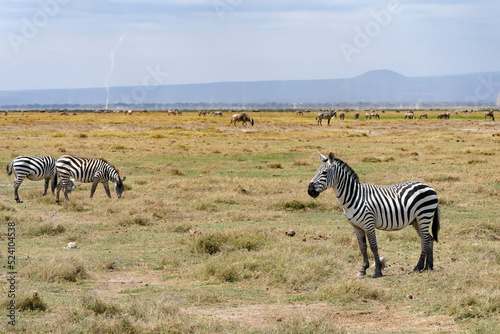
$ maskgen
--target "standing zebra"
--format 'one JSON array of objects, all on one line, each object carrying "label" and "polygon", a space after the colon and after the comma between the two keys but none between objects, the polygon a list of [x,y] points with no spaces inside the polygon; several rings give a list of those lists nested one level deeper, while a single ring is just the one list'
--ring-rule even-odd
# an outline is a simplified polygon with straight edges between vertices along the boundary
[{"label": "standing zebra", "polygon": [[93,183],[91,189],[90,198],[92,198],[98,184],[102,183],[105,189],[107,195],[111,198],[108,182],[109,180],[115,184],[115,191],[118,198],[121,197],[124,187],[123,182],[126,177],[120,178],[119,173],[113,166],[103,159],[95,159],[79,157],[71,154],[61,156],[56,162],[57,173],[60,178],[60,183],[57,188],[56,198],[56,202],[59,202],[59,195],[61,188],[65,189],[64,195],[66,201],[70,201],[67,195],[68,191],[67,185],[70,181],[70,176],[76,180],[85,183]]},{"label": "standing zebra", "polygon": [[[421,255],[414,271],[420,271],[426,269],[433,269],[433,240],[438,241],[439,222],[438,199],[435,190],[423,183],[417,181],[413,181],[387,186],[377,186],[360,183],[358,176],[346,163],[334,157],[334,154],[330,152],[327,158],[319,153],[322,163],[308,187],[308,194],[314,198],[329,187],[333,187],[336,196],[342,205],[344,213],[354,229],[363,258],[363,265],[357,276],[365,275],[369,266],[366,237],[374,256],[376,265],[374,277],[382,277],[381,266],[376,239],[375,229],[388,230],[399,230],[409,225],[414,227],[421,240]],[[432,237],[429,231],[432,222]]]},{"label": "standing zebra", "polygon": [[22,203],[18,194],[18,189],[26,176],[29,180],[38,181],[43,179],[45,180],[44,193],[44,197],[47,193],[50,180],[51,182],[51,189],[53,194],[57,183],[56,165],[56,161],[53,157],[49,156],[37,157],[39,156],[18,156],[10,163],[12,164],[6,166],[7,175],[14,173],[15,178],[14,185],[14,197],[17,203]]}]

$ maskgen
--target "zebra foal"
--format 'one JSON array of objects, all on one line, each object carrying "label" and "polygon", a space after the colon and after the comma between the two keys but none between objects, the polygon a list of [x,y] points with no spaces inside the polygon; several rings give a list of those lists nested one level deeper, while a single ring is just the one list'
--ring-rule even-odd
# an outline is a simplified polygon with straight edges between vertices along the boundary
[{"label": "zebra foal", "polygon": [[[322,192],[331,186],[343,207],[343,212],[354,229],[363,258],[363,265],[357,276],[365,275],[369,264],[367,250],[367,239],[375,259],[375,269],[374,278],[382,276],[381,265],[375,233],[375,229],[390,231],[403,229],[410,224],[414,227],[421,240],[421,254],[414,271],[433,269],[433,241],[438,241],[439,223],[438,196],[433,188],[416,180],[388,186],[377,186],[361,183],[356,173],[342,160],[335,158],[334,154],[330,152],[327,158],[319,153],[322,163],[308,186],[308,194],[315,199]],[[432,229],[432,236],[429,230]]]},{"label": "zebra foal", "polygon": [[121,178],[115,167],[102,159],[96,159],[80,157],[70,154],[61,156],[56,162],[57,173],[60,179],[60,183],[57,188],[56,200],[59,204],[59,194],[62,188],[66,189],[64,190],[65,201],[69,201],[68,194],[68,188],[67,186],[71,181],[70,177],[78,181],[85,183],[92,183],[90,198],[92,198],[98,184],[102,183],[105,189],[107,196],[111,198],[108,182],[109,180],[115,184],[115,192],[118,198],[120,198],[124,188],[123,181],[127,178],[125,177]]},{"label": "zebra foal", "polygon": [[49,182],[51,182],[51,191],[54,192],[57,182],[56,167],[56,160],[50,156],[44,156],[40,157],[36,156],[19,156],[14,158],[10,165],[6,166],[7,175],[14,173],[15,180],[14,181],[14,197],[17,203],[22,203],[19,197],[18,190],[24,179],[27,178],[33,181],[45,180],[44,191],[44,197],[47,193]]}]

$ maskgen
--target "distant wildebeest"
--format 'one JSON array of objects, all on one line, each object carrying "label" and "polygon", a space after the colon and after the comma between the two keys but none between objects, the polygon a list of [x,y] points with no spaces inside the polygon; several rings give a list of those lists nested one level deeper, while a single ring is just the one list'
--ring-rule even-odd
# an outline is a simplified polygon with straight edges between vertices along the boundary
[{"label": "distant wildebeest", "polygon": [[420,117],[421,120],[423,118],[428,119],[428,117],[427,113],[421,113],[419,117]]},{"label": "distant wildebeest", "polygon": [[359,112],[356,112],[354,116],[354,119],[358,119],[359,117]]},{"label": "distant wildebeest", "polygon": [[316,118],[317,122],[317,125],[322,125],[322,121],[323,119],[327,119],[328,121],[327,120],[328,125],[330,124],[330,120],[336,116],[336,112],[334,111],[330,111],[332,112],[319,113]]},{"label": "distant wildebeest", "polygon": [[199,116],[203,115],[204,116],[208,115],[207,114],[207,111],[203,110],[200,110],[198,113]]},{"label": "distant wildebeest", "polygon": [[236,114],[232,116],[230,124],[232,124],[236,125],[237,122],[242,122],[243,126],[246,126],[246,122],[250,122],[253,127],[254,123],[254,120],[251,118],[245,113],[240,113],[242,114]]},{"label": "distant wildebeest", "polygon": [[493,110],[492,110],[485,112],[484,120],[485,118],[485,121],[488,117],[489,118],[493,121],[495,120],[494,115],[494,114]]},{"label": "distant wildebeest", "polygon": [[450,113],[443,113],[441,114],[440,114],[436,117],[439,119],[449,119],[450,117]]},{"label": "distant wildebeest", "polygon": [[345,118],[345,113],[344,112],[340,112],[339,115],[340,120],[344,120]]},{"label": "distant wildebeest", "polygon": [[303,111],[299,110],[297,110],[296,113],[297,117],[299,115],[303,115],[304,114]]}]

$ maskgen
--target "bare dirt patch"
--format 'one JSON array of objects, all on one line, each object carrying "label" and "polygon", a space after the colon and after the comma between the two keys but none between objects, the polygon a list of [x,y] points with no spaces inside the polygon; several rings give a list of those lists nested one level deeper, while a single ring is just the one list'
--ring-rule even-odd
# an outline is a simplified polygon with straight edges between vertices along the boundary
[{"label": "bare dirt patch", "polygon": [[412,331],[430,333],[456,332],[453,318],[448,316],[425,316],[420,313],[410,313],[409,309],[387,309],[381,305],[381,310],[372,312],[362,311],[348,311],[325,303],[303,304],[294,304],[256,304],[233,307],[222,306],[212,307],[188,307],[183,311],[205,317],[230,322],[235,322],[247,328],[265,329],[275,327],[276,323],[292,319],[302,318],[323,319],[349,332],[374,333],[392,333],[406,331]]}]

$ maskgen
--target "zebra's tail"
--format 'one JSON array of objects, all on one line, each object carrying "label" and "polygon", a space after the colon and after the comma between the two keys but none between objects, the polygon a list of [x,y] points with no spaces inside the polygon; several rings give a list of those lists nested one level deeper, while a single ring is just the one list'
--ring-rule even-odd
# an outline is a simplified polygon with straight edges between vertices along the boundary
[{"label": "zebra's tail", "polygon": [[440,229],[439,212],[439,207],[437,207],[435,212],[434,214],[432,226],[432,232],[433,238],[437,243],[438,241],[438,234]]},{"label": "zebra's tail", "polygon": [[6,167],[6,172],[9,177],[11,175],[13,170],[11,165],[8,164]]}]

